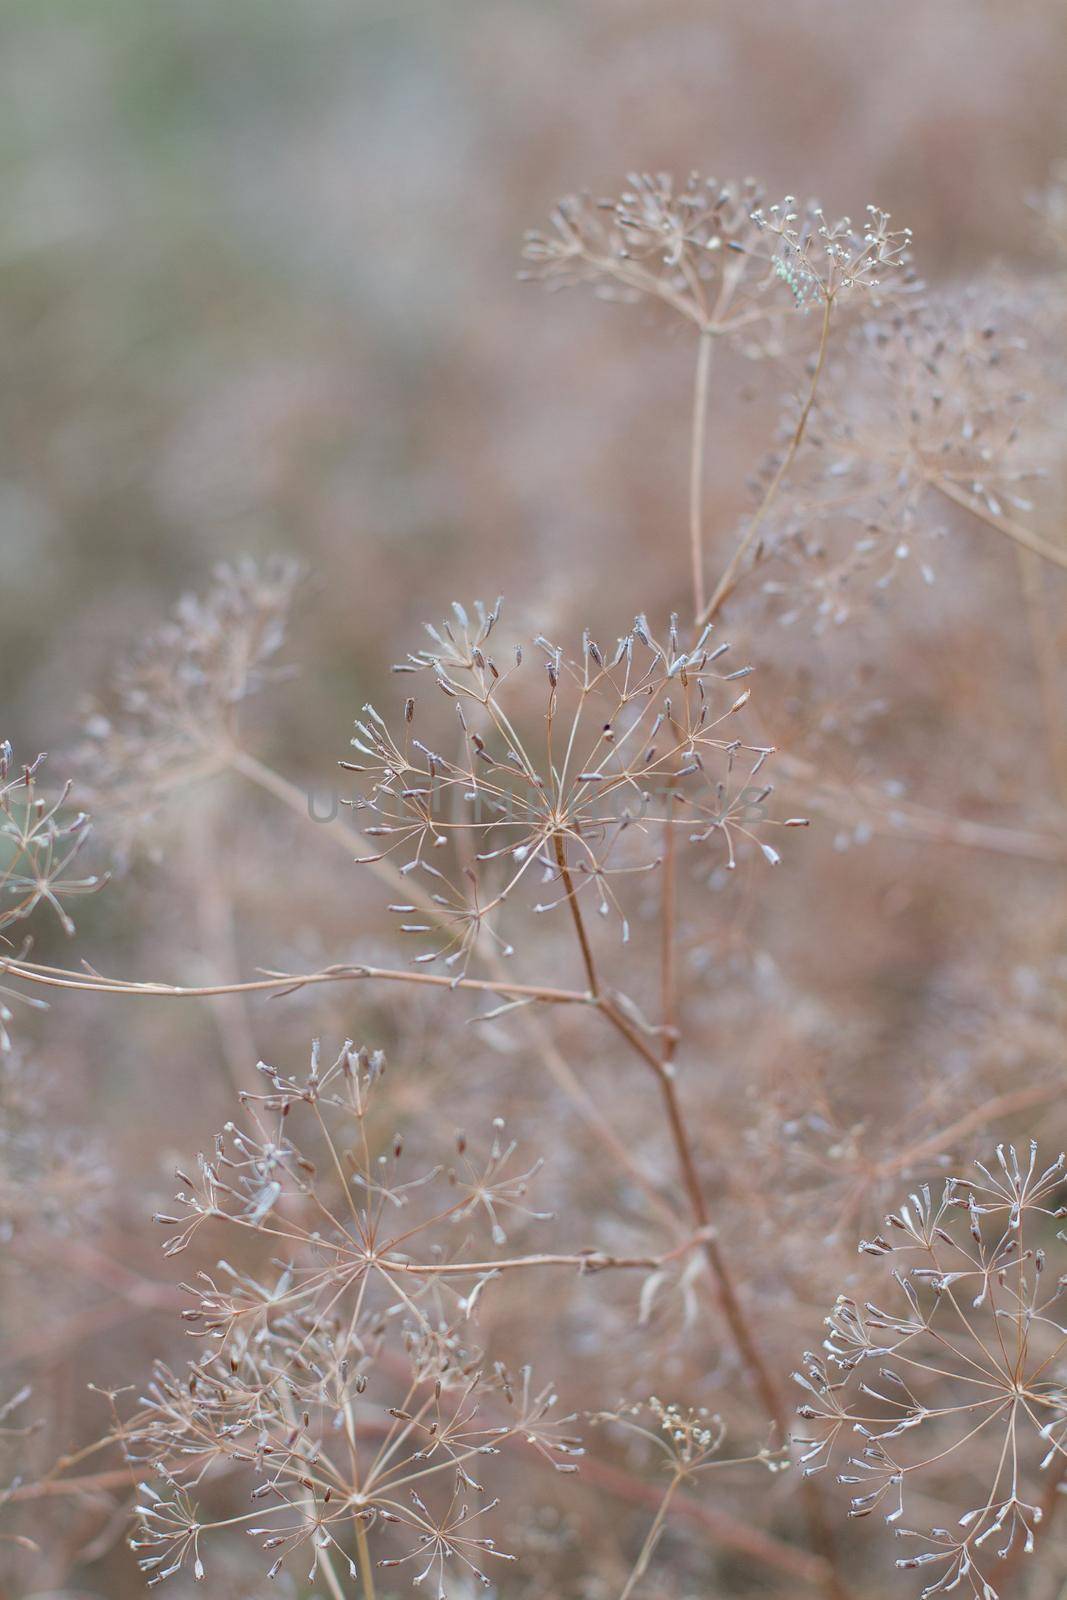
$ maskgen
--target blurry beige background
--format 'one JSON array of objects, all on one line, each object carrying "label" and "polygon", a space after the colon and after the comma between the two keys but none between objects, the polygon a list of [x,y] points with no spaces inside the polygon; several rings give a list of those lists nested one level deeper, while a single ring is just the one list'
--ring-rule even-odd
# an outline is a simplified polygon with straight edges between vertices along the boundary
[{"label": "blurry beige background", "polygon": [[295,551],[322,580],[301,654],[319,683],[323,728],[302,727],[316,743],[381,647],[381,633],[472,588],[521,590],[532,606],[566,607],[621,541],[651,542],[684,470],[685,429],[665,426],[688,402],[672,353],[577,297],[550,305],[514,280],[520,234],[572,187],[611,192],[633,166],[759,175],[772,191],[817,192],[829,210],[858,212],[872,198],[914,228],[923,271],[938,279],[998,260],[1028,263],[1038,248],[1024,205],[1067,144],[1063,7],[1055,3],[907,0],[893,6],[824,0],[729,3],[367,3],[363,0],[93,3],[7,0],[0,57],[0,147],[3,151],[0,502],[3,598],[0,663],[9,736],[57,747],[75,718],[73,684],[94,683],[120,641],[233,551]]}]

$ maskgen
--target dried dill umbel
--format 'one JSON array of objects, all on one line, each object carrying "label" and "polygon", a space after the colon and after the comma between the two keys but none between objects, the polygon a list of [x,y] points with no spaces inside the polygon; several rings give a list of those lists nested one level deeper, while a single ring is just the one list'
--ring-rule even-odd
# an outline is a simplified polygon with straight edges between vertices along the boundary
[{"label": "dried dill umbel", "polygon": [[864,224],[855,228],[848,216],[829,222],[816,202],[787,197],[779,203],[767,203],[765,189],[754,179],[722,181],[692,173],[681,183],[664,172],[630,174],[627,187],[616,200],[573,195],[561,200],[552,215],[552,232],[529,231],[523,255],[531,265],[526,275],[553,288],[590,284],[601,297],[633,302],[652,296],[689,321],[723,332],[740,332],[792,308],[802,310],[844,290],[910,287],[910,231],[891,231],[889,214],[869,206]]},{"label": "dried dill umbel", "polygon": [[74,933],[74,922],[64,902],[99,889],[103,880],[97,875],[81,876],[72,869],[88,841],[91,828],[89,814],[69,806],[73,784],[69,780],[56,794],[41,793],[40,778],[45,756],[39,755],[30,765],[16,766],[11,744],[3,740],[0,748],[0,930],[29,917],[42,905],[49,907],[67,935]]},{"label": "dried dill umbel", "polygon": [[[530,1450],[553,1469],[570,1472],[582,1450],[550,1387],[537,1387],[528,1368],[516,1376],[473,1342],[475,1307],[501,1273],[562,1265],[585,1270],[585,1258],[503,1256],[503,1215],[539,1216],[525,1202],[536,1169],[517,1166],[514,1146],[496,1124],[484,1156],[462,1137],[452,1166],[411,1167],[401,1136],[381,1136],[375,1125],[374,1098],[386,1064],[380,1054],[346,1046],[329,1066],[315,1048],[307,1076],[293,1079],[261,1064],[265,1092],[244,1095],[242,1119],[228,1124],[191,1174],[182,1173],[174,1210],[157,1217],[169,1232],[167,1255],[179,1255],[207,1239],[246,1260],[253,1245],[262,1256],[260,1268],[236,1267],[226,1259],[194,1273],[184,1320],[199,1349],[183,1371],[160,1363],[133,1415],[117,1415],[114,1437],[129,1461],[150,1475],[140,1495],[133,1546],[150,1585],[185,1570],[204,1577],[214,1538],[238,1526],[263,1548],[271,1577],[294,1559],[338,1595],[344,1573],[372,1588],[371,1568],[397,1569],[444,1595],[446,1569],[487,1581],[484,1570],[512,1558],[489,1531],[496,1500],[485,1487],[496,1457],[513,1446]],[[248,1479],[253,1515],[211,1515],[217,1482],[236,1471]],[[479,1259],[475,1237],[488,1227],[488,1249]]]},{"label": "dried dill umbel", "polygon": [[671,1504],[683,1486],[697,1484],[702,1476],[717,1470],[759,1466],[773,1474],[789,1468],[789,1448],[762,1445],[749,1455],[732,1457],[722,1454],[727,1430],[722,1418],[705,1407],[688,1407],[651,1396],[645,1402],[621,1403],[615,1409],[595,1414],[593,1421],[618,1433],[627,1444],[642,1447],[642,1453],[658,1466],[660,1478],[666,1480],[655,1514],[622,1589],[619,1600],[630,1600],[649,1570],[666,1525]]},{"label": "dried dill umbel", "polygon": [[[14,928],[42,908],[51,913],[69,938],[76,929],[68,903],[99,890],[106,881],[106,875],[97,873],[82,875],[76,865],[91,836],[92,824],[89,813],[71,806],[73,782],[68,780],[56,793],[42,788],[43,753],[29,763],[17,764],[11,742],[0,740],[0,980],[4,975],[5,955],[16,950]],[[44,1001],[0,981],[0,1049],[0,1054],[12,1048],[13,1003],[42,1009]]]},{"label": "dried dill umbel", "polygon": [[107,826],[116,853],[123,863],[139,848],[151,848],[164,802],[183,786],[227,770],[238,746],[240,712],[247,701],[289,674],[276,658],[285,640],[287,619],[302,572],[297,562],[277,556],[260,563],[250,558],[217,566],[213,584],[203,596],[188,593],[177,603],[169,620],[146,636],[118,667],[108,697],[93,709],[85,724],[86,739],[77,753],[79,770]]},{"label": "dried dill umbel", "polygon": [[434,921],[420,919],[417,903],[392,905],[404,933],[419,935],[436,946],[415,959],[463,972],[483,928],[489,930],[506,956],[514,943],[495,929],[513,902],[525,899],[537,915],[585,902],[629,940],[628,883],[660,866],[665,826],[732,870],[739,850],[755,848],[773,866],[781,857],[767,836],[805,821],[768,815],[772,787],[762,775],[772,749],[746,742],[741,732],[751,666],[731,666],[729,642],[715,640],[709,624],[687,645],[673,617],[661,643],[643,615],[608,649],[586,633],[575,656],[541,635],[525,648],[497,642],[500,604],[490,612],[479,606],[474,623],[458,604],[450,621],[430,630],[433,646],[411,655],[394,670],[426,679],[454,712],[453,730],[437,716],[424,735],[421,700],[410,697],[395,732],[373,706],[366,707],[352,742],[360,759],[341,763],[367,785],[354,803],[363,836],[381,851],[365,860],[389,859],[429,897]]},{"label": "dried dill umbel", "polygon": [[[1048,481],[1057,469],[1061,450],[1043,420],[1061,385],[1046,360],[1047,294],[994,284],[927,298],[911,315],[876,317],[855,327],[830,361],[793,479],[794,493],[769,520],[762,556],[769,569],[761,585],[778,621],[787,626],[806,615],[818,630],[847,621],[912,562],[928,584],[936,583],[939,555],[948,537],[998,535],[1021,549],[1056,560],[1058,553],[1047,532]],[[781,432],[788,439],[795,420],[787,413]]]},{"label": "dried dill umbel", "polygon": [[[886,1218],[883,1231],[860,1245],[861,1252],[886,1264],[890,1280],[874,1301],[841,1296],[829,1317],[823,1355],[810,1354],[796,1379],[806,1394],[799,1413],[812,1428],[799,1443],[804,1470],[816,1472],[836,1460],[838,1481],[850,1487],[852,1517],[880,1514],[906,1544],[896,1566],[922,1575],[924,1598],[961,1589],[982,1600],[998,1600],[998,1569],[1020,1554],[1032,1555],[1067,1471],[1067,1305],[1067,1276],[1061,1220],[1067,1215],[1064,1155],[1042,1165],[1034,1143],[1021,1157],[1014,1147],[998,1146],[991,1164],[976,1163],[977,1177],[951,1177],[937,1190],[924,1184]],[[949,1526],[926,1523],[920,1497],[931,1492],[953,1513]]]},{"label": "dried dill umbel", "polygon": [[[616,201],[569,197],[553,213],[553,233],[528,233],[523,256],[535,265],[528,275],[553,288],[588,283],[600,297],[657,302],[697,332],[689,482],[689,559],[696,628],[715,617],[737,587],[766,518],[801,447],[823,374],[835,315],[841,307],[912,305],[923,287],[911,268],[911,231],[891,229],[889,213],[871,204],[859,227],[846,216],[830,222],[819,205],[787,196],[779,203],[767,203],[763,189],[752,180],[722,182],[693,173],[680,185],[667,173],[630,175],[629,186]],[[756,511],[749,520],[724,570],[709,593],[704,529],[705,459],[713,352],[717,341],[739,342],[750,358],[781,353],[783,322],[804,318],[817,307],[814,348],[794,430]]]}]

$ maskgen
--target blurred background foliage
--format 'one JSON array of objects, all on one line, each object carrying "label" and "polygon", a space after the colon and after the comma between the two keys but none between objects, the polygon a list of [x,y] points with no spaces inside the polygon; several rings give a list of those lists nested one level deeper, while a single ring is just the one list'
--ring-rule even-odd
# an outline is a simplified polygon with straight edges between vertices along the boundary
[{"label": "blurred background foliage", "polygon": [[[903,2],[889,11],[824,0],[638,4],[412,3],[92,3],[7,0],[0,71],[0,147],[3,153],[0,510],[5,605],[0,650],[10,734],[55,744],[76,713],[69,687],[103,674],[115,645],[235,551],[296,550],[320,579],[301,655],[321,690],[322,726],[304,725],[310,751],[380,663],[381,635],[476,583],[566,611],[617,546],[657,540],[684,466],[686,385],[669,348],[575,298],[549,307],[514,281],[518,238],[569,188],[611,191],[632,166],[756,174],[772,189],[817,192],[831,210],[859,211],[872,198],[914,227],[923,272],[939,279],[1002,261],[1032,266],[1039,244],[1024,205],[1067,142],[1062,70],[1066,18],[1060,5]],[[720,459],[731,462],[746,417],[719,413]]]}]

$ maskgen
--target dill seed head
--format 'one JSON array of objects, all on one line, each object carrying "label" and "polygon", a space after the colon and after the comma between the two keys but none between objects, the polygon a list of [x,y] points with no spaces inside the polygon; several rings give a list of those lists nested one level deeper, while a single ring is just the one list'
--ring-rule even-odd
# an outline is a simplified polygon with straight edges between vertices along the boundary
[{"label": "dill seed head", "polygon": [[791,195],[780,203],[766,204],[764,190],[752,179],[722,182],[693,173],[681,184],[668,173],[631,173],[626,190],[615,200],[569,195],[552,212],[552,232],[530,231],[522,253],[531,266],[524,275],[556,288],[588,283],[600,297],[634,303],[651,297],[701,328],[718,334],[750,329],[754,322],[863,290],[879,298],[914,293],[919,286],[910,269],[910,231],[892,231],[888,214],[871,205],[862,226],[854,227],[848,217],[829,222],[815,201],[799,205]]},{"label": "dill seed head", "polygon": [[[977,1178],[949,1178],[938,1196],[925,1184],[885,1218],[884,1231],[861,1243],[860,1250],[888,1268],[887,1298],[863,1301],[842,1295],[829,1316],[822,1355],[809,1354],[797,1380],[806,1395],[799,1413],[812,1427],[799,1443],[806,1472],[820,1471],[858,1435],[859,1451],[839,1462],[838,1480],[852,1489],[851,1516],[864,1518],[878,1510],[910,1547],[896,1565],[924,1573],[924,1598],[965,1586],[981,1600],[996,1600],[995,1562],[1033,1549],[1048,1497],[1067,1468],[1067,1370],[1063,1361],[1067,1265],[1059,1222],[1065,1215],[1065,1157],[1042,1166],[1033,1143],[1021,1159],[1014,1147],[998,1146],[990,1164],[976,1163]],[[906,1525],[927,1492],[947,1502],[954,1511],[954,1528]]]},{"label": "dill seed head", "polygon": [[65,901],[97,890],[105,880],[98,876],[79,877],[70,870],[88,841],[91,830],[90,818],[84,811],[73,811],[68,803],[73,785],[69,780],[57,794],[45,796],[40,791],[40,776],[45,757],[40,754],[31,764],[16,767],[11,744],[3,740],[0,748],[0,930],[28,917],[43,903],[49,907],[68,936],[75,932]]},{"label": "dill seed head", "polygon": [[[910,315],[877,316],[852,328],[837,354],[830,360],[801,458],[794,474],[795,495],[771,521],[762,552],[767,575],[763,584],[781,624],[807,617],[818,632],[847,620],[914,566],[927,584],[934,584],[944,541],[971,520],[1031,518],[1057,468],[1059,445],[1041,419],[1049,408],[1058,409],[1062,384],[1041,352],[1038,331],[1046,315],[1039,290],[1009,297],[993,284],[930,297]],[[793,402],[783,416],[780,432],[787,438],[796,421]]]},{"label": "dill seed head", "polygon": [[[160,1362],[135,1413],[115,1423],[126,1456],[156,1482],[142,1484],[132,1545],[151,1585],[181,1570],[202,1578],[217,1525],[197,1500],[198,1487],[221,1465],[245,1476],[257,1515],[249,1531],[268,1555],[270,1577],[300,1552],[315,1571],[325,1552],[355,1574],[348,1550],[355,1527],[373,1536],[379,1566],[409,1570],[416,1585],[431,1576],[442,1591],[446,1567],[480,1576],[493,1558],[510,1560],[479,1527],[498,1502],[485,1499],[484,1477],[508,1440],[531,1448],[558,1470],[569,1471],[580,1450],[550,1388],[536,1390],[528,1367],[516,1379],[470,1341],[474,1308],[499,1273],[491,1251],[505,1242],[500,1214],[540,1217],[523,1202],[540,1164],[515,1171],[515,1144],[495,1121],[483,1156],[464,1146],[460,1168],[412,1167],[402,1139],[376,1137],[369,1117],[385,1064],[379,1054],[347,1044],[325,1068],[316,1045],[305,1077],[288,1076],[262,1062],[263,1093],[242,1095],[242,1117],[227,1124],[190,1176],[182,1171],[173,1209],[156,1218],[168,1231],[167,1255],[183,1254],[202,1240],[235,1256],[194,1272],[184,1322],[199,1348],[182,1373]],[[473,1230],[488,1224],[489,1242],[472,1259]],[[441,1245],[460,1223],[465,1243]]]},{"label": "dill seed head", "polygon": [[188,594],[177,603],[169,620],[145,638],[116,671],[110,702],[95,709],[85,725],[86,740],[76,755],[89,792],[108,826],[118,856],[124,861],[151,837],[161,806],[178,781],[218,771],[233,750],[241,707],[250,698],[288,674],[274,659],[284,643],[287,619],[301,571],[297,563],[277,557],[261,563],[248,558],[216,567],[213,585],[203,597]]},{"label": "dill seed head", "polygon": [[[499,619],[499,605],[472,629],[458,606],[459,629],[448,623],[430,631],[434,646],[411,654],[398,670],[423,676],[451,704],[451,727],[411,698],[397,734],[372,705],[356,723],[355,759],[341,764],[360,776],[362,790],[354,804],[361,831],[376,847],[367,862],[390,859],[431,904],[431,920],[404,921],[400,929],[431,943],[417,962],[437,961],[461,976],[483,929],[506,955],[513,946],[499,926],[522,894],[532,895],[535,914],[553,912],[576,897],[629,933],[627,885],[660,865],[663,826],[671,826],[685,844],[717,852],[732,869],[740,848],[754,845],[772,866],[780,854],[764,837],[771,786],[760,779],[772,750],[746,742],[740,732],[750,666],[730,667],[728,643],[716,643],[708,626],[683,646],[674,620],[661,643],[642,614],[611,648],[602,650],[587,633],[574,657],[542,634],[529,652],[491,653],[489,636]],[[398,901],[392,909],[407,919],[414,907]]]}]

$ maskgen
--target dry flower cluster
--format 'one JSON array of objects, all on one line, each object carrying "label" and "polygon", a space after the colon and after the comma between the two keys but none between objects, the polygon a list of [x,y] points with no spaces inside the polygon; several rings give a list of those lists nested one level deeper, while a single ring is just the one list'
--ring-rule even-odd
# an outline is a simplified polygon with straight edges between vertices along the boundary
[{"label": "dry flower cluster", "polygon": [[[808,1395],[800,1415],[820,1426],[817,1435],[802,1442],[801,1460],[810,1473],[828,1464],[836,1447],[857,1449],[838,1477],[854,1489],[850,1514],[861,1518],[879,1510],[902,1538],[918,1541],[896,1564],[926,1574],[925,1597],[966,1586],[982,1600],[995,1597],[992,1564],[1034,1550],[1036,1535],[1067,1468],[1067,1390],[1063,1357],[1067,1339],[1063,1322],[1067,1275],[1054,1223],[1064,1217],[1064,1155],[1041,1169],[1035,1143],[1022,1163],[1014,1147],[998,1146],[992,1171],[979,1162],[977,1180],[948,1179],[938,1197],[925,1184],[884,1221],[886,1232],[860,1244],[865,1254],[894,1261],[892,1307],[840,1297],[828,1321],[825,1358],[809,1355],[797,1380]],[[968,1492],[974,1497],[950,1527],[910,1528],[903,1521],[925,1475],[944,1479],[949,1504]]]},{"label": "dry flower cluster", "polygon": [[[1067,1467],[1065,1165],[988,1134],[1061,1103],[1064,973],[1023,927],[978,1041],[918,1040],[907,1076],[880,1071],[876,1017],[854,1018],[848,1083],[826,1067],[841,1025],[745,939],[747,906],[789,890],[811,812],[844,852],[881,835],[1059,873],[1066,861],[1067,750],[1059,631],[1046,592],[1067,564],[1053,505],[1061,448],[1032,394],[1056,382],[1033,329],[1061,315],[1062,285],[927,292],[912,268],[910,234],[873,206],[860,226],[745,182],[636,173],[617,200],[567,199],[524,247],[529,277],[641,306],[694,337],[688,523],[664,608],[635,595],[621,634],[510,628],[499,604],[454,605],[355,719],[348,792],[320,828],[359,868],[340,881],[346,934],[339,948],[302,954],[296,938],[244,980],[217,866],[204,897],[205,982],[110,976],[5,945],[0,996],[0,1229],[28,1255],[41,1223],[57,1235],[57,1260],[158,1311],[176,1294],[95,1247],[92,1210],[109,1177],[95,1149],[59,1135],[25,1095],[26,1061],[5,997],[212,1002],[240,1105],[158,1209],[166,1260],[182,1260],[183,1332],[132,1386],[102,1384],[111,1420],[99,1438],[42,1463],[38,1443],[0,1499],[27,1551],[42,1507],[69,1499],[93,1522],[76,1560],[106,1555],[132,1503],[130,1546],[147,1584],[203,1582],[220,1595],[248,1555],[290,1595],[393,1596],[409,1584],[458,1600],[475,1592],[597,1600],[698,1592],[706,1538],[722,1592],[865,1594],[871,1559],[818,1470],[833,1463],[856,1518],[884,1514],[931,1595],[956,1591],[984,1600],[1015,1594],[1021,1557],[1041,1562]],[[838,713],[834,684],[807,744],[779,687],[818,669],[826,635],[861,612],[884,622],[912,554],[928,586],[961,569],[979,533],[1013,554],[1034,661],[1034,702],[1054,800],[1033,812],[925,809],[872,767],[886,703]],[[111,701],[94,707],[75,761],[117,862],[136,871],[142,840],[174,841],[170,801],[244,782],[306,824],[309,790],[254,754],[244,703],[287,674],[276,663],[299,574],[288,561],[223,567],[205,600],[188,599],[119,671]],[[0,928],[14,927],[46,902],[72,934],[66,899],[103,886],[73,869],[90,827],[0,746]],[[740,525],[710,527],[707,448],[718,373],[734,360],[785,373],[790,392]],[[395,992],[389,1073],[377,1039],[294,1076],[249,1055],[251,1002],[267,995],[334,1016],[356,993],[366,1021]],[[837,1293],[822,1351],[804,1356],[798,1426],[787,1381],[823,1299]],[[297,898],[272,819],[267,894]],[[911,1184],[910,1195],[843,1265],[840,1248]],[[588,1514],[597,1494],[634,1508],[632,1518]],[[979,1147],[994,1150],[968,1179],[956,1161]],[[377,933],[375,894],[399,939]],[[20,1386],[0,1416],[34,1403]],[[828,749],[853,763],[838,779]]]}]

